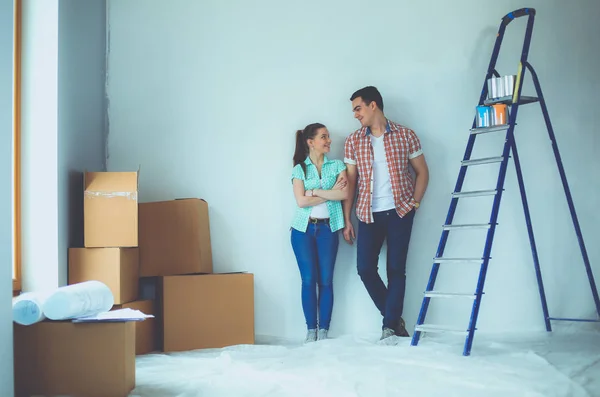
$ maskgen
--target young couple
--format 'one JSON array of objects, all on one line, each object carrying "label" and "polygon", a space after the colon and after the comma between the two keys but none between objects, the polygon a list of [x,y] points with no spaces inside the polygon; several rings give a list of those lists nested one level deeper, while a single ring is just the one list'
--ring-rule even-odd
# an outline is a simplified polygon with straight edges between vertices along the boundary
[{"label": "young couple", "polygon": [[[405,274],[407,254],[414,215],[419,206],[428,184],[428,169],[419,140],[414,131],[387,119],[383,112],[384,106],[381,95],[375,87],[369,86],[356,91],[350,98],[355,118],[362,124],[360,128],[345,139],[344,162],[327,158],[331,142],[327,127],[318,123],[311,124],[296,132],[296,147],[293,159],[292,183],[297,206],[291,229],[291,243],[297,260],[302,282],[301,295],[307,330],[306,342],[326,339],[330,323],[333,305],[333,275],[339,241],[338,232],[342,229],[345,240],[350,244],[357,239],[357,270],[371,298],[383,317],[381,340],[393,335],[409,337],[402,317],[406,278]],[[384,240],[387,240],[387,287],[378,274],[378,259]],[[359,223],[356,236],[351,220],[351,212],[356,192],[356,213]],[[415,179],[410,175],[409,164],[414,171]]]}]

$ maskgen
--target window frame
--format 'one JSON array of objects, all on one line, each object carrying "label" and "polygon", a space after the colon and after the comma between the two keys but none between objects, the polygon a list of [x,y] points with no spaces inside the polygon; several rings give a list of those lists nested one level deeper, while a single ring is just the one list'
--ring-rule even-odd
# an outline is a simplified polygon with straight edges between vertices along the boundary
[{"label": "window frame", "polygon": [[13,242],[12,246],[13,250],[13,277],[12,281],[13,287],[13,295],[20,294],[22,287],[21,223],[21,53],[21,29],[22,13],[21,0],[14,0],[13,35],[13,144],[13,154],[12,159],[13,163],[12,194],[13,205],[12,230]]}]

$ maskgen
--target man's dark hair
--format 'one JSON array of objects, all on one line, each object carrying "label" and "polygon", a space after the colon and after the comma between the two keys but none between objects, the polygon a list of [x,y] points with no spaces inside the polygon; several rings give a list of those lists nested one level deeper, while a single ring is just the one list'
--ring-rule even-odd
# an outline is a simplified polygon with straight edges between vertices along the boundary
[{"label": "man's dark hair", "polygon": [[361,97],[365,104],[368,105],[374,101],[380,110],[383,111],[384,107],[383,100],[381,95],[377,88],[373,86],[367,86],[353,93],[350,99],[352,101],[357,98]]}]

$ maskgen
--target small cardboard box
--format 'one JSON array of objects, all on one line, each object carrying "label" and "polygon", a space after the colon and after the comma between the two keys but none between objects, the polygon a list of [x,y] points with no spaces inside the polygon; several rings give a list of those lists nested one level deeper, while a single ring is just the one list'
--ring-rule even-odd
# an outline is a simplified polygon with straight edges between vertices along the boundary
[{"label": "small cardboard box", "polygon": [[140,277],[176,275],[199,273],[212,273],[213,268],[208,211],[208,204],[204,200],[192,198],[158,202],[139,203],[139,221]]},{"label": "small cardboard box", "polygon": [[138,247],[138,172],[84,172],[84,247]]},{"label": "small cardboard box", "polygon": [[241,344],[255,344],[254,325],[254,275],[249,273],[222,274],[168,276],[160,278],[159,287],[159,300],[160,320],[159,333],[162,343],[162,347],[165,352],[180,351],[207,348],[217,348]]},{"label": "small cardboard box", "polygon": [[111,290],[114,296],[115,304],[119,304],[133,301],[138,299],[139,283],[139,252],[138,248],[69,248],[69,257],[68,284],[74,284],[86,281],[95,280],[105,283]]},{"label": "small cardboard box", "polygon": [[[140,355],[150,353],[158,350],[157,329],[157,322],[156,318],[149,318],[142,321],[136,322],[135,327],[136,328],[135,351],[136,355]],[[155,306],[157,301],[149,300],[139,300],[119,305],[113,306],[113,310],[127,308],[140,311],[145,314],[157,315],[156,314]]]},{"label": "small cardboard box", "polygon": [[101,397],[126,397],[135,387],[135,322],[96,323],[76,324],[69,321],[45,321],[29,326],[14,325],[14,351],[15,393],[16,397],[69,395],[69,396]]}]

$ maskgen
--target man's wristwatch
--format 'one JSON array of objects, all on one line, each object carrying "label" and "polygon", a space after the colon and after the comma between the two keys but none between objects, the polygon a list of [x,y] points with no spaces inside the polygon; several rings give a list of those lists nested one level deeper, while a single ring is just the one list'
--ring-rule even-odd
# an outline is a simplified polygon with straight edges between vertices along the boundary
[{"label": "man's wristwatch", "polygon": [[420,203],[416,201],[415,200],[413,205],[415,209],[418,209],[420,207]]}]

